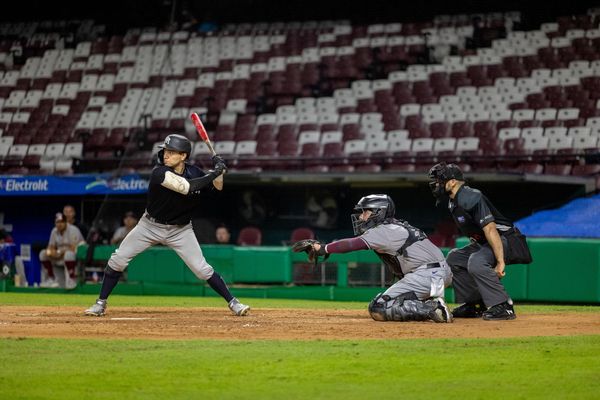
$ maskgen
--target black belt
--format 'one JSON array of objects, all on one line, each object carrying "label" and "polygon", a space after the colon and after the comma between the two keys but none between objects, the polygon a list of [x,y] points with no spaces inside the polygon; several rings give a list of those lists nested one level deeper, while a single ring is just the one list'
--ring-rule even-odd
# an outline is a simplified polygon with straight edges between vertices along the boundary
[{"label": "black belt", "polygon": [[520,233],[517,227],[512,227],[505,231],[499,231],[500,235],[504,236],[516,233]]},{"label": "black belt", "polygon": [[154,223],[156,223],[164,225],[179,225],[177,224],[170,223],[166,221],[162,221],[151,216],[147,213],[145,213],[144,216],[150,221]]},{"label": "black belt", "polygon": [[432,263],[426,264],[426,269],[440,268],[441,266],[442,265],[438,262],[434,263]]}]

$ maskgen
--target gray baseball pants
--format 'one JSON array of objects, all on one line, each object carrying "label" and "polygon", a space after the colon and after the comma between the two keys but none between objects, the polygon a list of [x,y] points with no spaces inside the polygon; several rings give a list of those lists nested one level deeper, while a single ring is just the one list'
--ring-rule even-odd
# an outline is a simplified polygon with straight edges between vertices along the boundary
[{"label": "gray baseball pants", "polygon": [[[472,243],[462,248],[451,250],[447,255],[446,259],[452,270],[453,274],[453,285],[455,292],[455,298],[457,303],[474,303],[482,300],[487,308],[507,301],[509,297],[504,287],[495,271],[496,259],[492,250],[489,244],[482,245],[477,243]],[[505,238],[501,237],[504,251],[506,254],[507,243]]]},{"label": "gray baseball pants", "polygon": [[424,300],[433,297],[444,297],[444,288],[450,285],[452,281],[452,271],[446,262],[442,261],[440,263],[441,267],[433,268],[429,268],[422,266],[407,274],[401,279],[386,290],[383,294],[391,297],[389,298],[395,298],[405,293],[414,292],[419,300]]},{"label": "gray baseball pants", "polygon": [[210,279],[214,271],[212,266],[208,264],[202,253],[200,246],[193,231],[191,222],[186,225],[166,225],[150,221],[146,216],[143,216],[133,230],[127,235],[118,248],[111,256],[108,262],[109,267],[116,271],[124,271],[128,264],[134,257],[153,245],[160,244],[167,246],[174,250],[178,255],[190,269],[199,279],[206,280]]}]

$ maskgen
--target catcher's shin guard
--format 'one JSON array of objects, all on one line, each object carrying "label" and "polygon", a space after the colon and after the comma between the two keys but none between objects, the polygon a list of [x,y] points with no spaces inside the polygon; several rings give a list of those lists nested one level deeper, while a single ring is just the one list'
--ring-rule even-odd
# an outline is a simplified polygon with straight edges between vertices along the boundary
[{"label": "catcher's shin guard", "polygon": [[369,304],[369,313],[374,320],[381,321],[419,321],[432,320],[436,322],[453,322],[449,312],[444,312],[445,305],[435,300],[425,300],[405,299],[401,297],[391,300],[385,300],[385,296],[378,296]]}]

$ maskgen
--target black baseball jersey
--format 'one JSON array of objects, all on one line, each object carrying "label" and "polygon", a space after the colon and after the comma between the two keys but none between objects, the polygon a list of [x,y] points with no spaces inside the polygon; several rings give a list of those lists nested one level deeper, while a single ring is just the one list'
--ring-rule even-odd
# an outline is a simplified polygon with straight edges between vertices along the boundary
[{"label": "black baseball jersey", "polygon": [[499,231],[505,231],[509,229],[513,226],[512,222],[503,216],[492,204],[489,199],[478,190],[464,185],[459,188],[454,199],[450,199],[448,206],[454,220],[462,234],[471,238],[480,243],[485,243],[486,239],[482,228],[494,221]]},{"label": "black baseball jersey", "polygon": [[198,195],[201,191],[196,191],[187,195],[176,192],[161,185],[164,180],[166,171],[169,171],[188,180],[202,177],[206,175],[201,169],[193,165],[185,164],[185,168],[183,174],[177,174],[172,168],[162,165],[155,167],[152,172],[149,185],[148,192],[146,209],[149,215],[157,220],[157,222],[173,225],[185,225],[191,221],[194,209],[198,206]]}]

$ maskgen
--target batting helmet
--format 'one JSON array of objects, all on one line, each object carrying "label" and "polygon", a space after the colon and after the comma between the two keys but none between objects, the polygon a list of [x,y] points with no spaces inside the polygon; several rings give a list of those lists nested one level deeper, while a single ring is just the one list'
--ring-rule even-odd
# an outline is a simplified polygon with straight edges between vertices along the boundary
[{"label": "batting helmet", "polygon": [[[351,215],[354,233],[356,235],[362,234],[367,230],[382,223],[387,219],[394,218],[395,212],[395,205],[390,196],[383,194],[373,194],[361,198],[354,208],[357,213]],[[359,220],[360,215],[364,210],[369,210],[373,212],[366,221]]]},{"label": "batting helmet", "polygon": [[189,159],[192,149],[192,145],[189,139],[182,135],[178,134],[170,134],[165,138],[164,143],[158,146],[161,149],[158,153],[158,159],[160,164],[164,164],[164,149],[185,153],[187,154],[187,159]]}]

